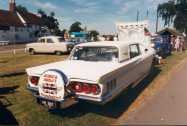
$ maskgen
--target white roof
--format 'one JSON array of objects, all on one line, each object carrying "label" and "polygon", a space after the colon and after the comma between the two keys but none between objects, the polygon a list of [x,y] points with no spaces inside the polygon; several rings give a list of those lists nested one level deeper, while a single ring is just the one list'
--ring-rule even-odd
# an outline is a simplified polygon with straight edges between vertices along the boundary
[{"label": "white roof", "polygon": [[76,46],[114,46],[119,48],[124,46],[128,46],[129,44],[133,44],[133,42],[118,41],[117,41],[101,41],[97,42],[93,42],[83,43]]}]

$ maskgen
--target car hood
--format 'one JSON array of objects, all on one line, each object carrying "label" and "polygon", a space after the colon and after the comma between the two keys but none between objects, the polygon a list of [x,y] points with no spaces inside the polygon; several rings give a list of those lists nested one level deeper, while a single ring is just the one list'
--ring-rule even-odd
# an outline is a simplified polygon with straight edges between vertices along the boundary
[{"label": "car hood", "polygon": [[44,65],[30,68],[26,69],[28,75],[40,75],[44,72],[51,69],[59,70],[63,72],[70,80],[70,78],[77,79],[86,80],[96,82],[98,82],[100,78],[101,77],[106,74],[113,71],[114,70],[118,67],[119,67],[119,65],[118,63],[110,62],[93,62],[81,61],[69,60],[65,60],[67,61],[58,62]]}]

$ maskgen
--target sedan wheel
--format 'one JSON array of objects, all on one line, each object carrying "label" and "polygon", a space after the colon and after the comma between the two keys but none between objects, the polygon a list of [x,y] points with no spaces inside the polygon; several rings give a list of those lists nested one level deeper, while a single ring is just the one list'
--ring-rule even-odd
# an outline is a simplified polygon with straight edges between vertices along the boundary
[{"label": "sedan wheel", "polygon": [[29,52],[32,56],[33,55],[35,54],[35,50],[34,49],[30,49]]}]

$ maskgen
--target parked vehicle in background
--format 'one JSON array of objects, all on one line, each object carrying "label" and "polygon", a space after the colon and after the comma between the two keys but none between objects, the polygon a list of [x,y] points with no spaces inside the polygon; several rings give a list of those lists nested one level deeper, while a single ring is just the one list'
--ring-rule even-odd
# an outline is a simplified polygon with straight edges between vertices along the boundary
[{"label": "parked vehicle in background", "polygon": [[148,75],[151,68],[154,55],[155,52],[153,48],[148,47],[140,43],[134,42],[110,42],[93,42],[81,44],[77,45],[72,51],[70,56],[67,60],[26,69],[28,77],[28,88],[33,94],[37,98],[37,102],[50,108],[54,108],[59,107],[64,104],[70,99],[74,98],[77,100],[86,100],[95,103],[104,104],[112,100],[118,95],[125,89],[130,86],[134,87],[143,79]]},{"label": "parked vehicle in background", "polygon": [[163,38],[160,36],[154,36],[156,37],[152,38],[152,40],[154,44],[154,49],[155,49],[157,54],[162,57],[165,57],[171,54],[172,48],[171,49],[171,44],[168,42],[163,41]]},{"label": "parked vehicle in background", "polygon": [[69,42],[70,42],[74,44],[74,45],[78,45],[79,44],[89,42],[87,40],[78,38],[72,38],[66,41]]},{"label": "parked vehicle in background", "polygon": [[39,41],[35,43],[27,44],[26,47],[27,51],[31,54],[40,53],[54,53],[58,55],[60,55],[64,53],[70,53],[74,46],[75,45],[71,42],[65,42],[62,37],[56,36],[45,36],[47,37],[42,37],[37,40]]}]

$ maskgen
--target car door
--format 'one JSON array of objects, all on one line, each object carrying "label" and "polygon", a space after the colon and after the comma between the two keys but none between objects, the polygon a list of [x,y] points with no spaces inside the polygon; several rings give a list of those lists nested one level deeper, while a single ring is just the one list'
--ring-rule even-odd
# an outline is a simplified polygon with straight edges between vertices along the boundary
[{"label": "car door", "polygon": [[141,66],[142,75],[143,73],[144,75],[148,73],[149,72],[152,65],[153,57],[154,56],[149,53],[151,50],[151,49],[154,50],[151,48],[147,48],[144,46],[140,44],[140,46],[142,54],[142,60],[143,58]]},{"label": "car door", "polygon": [[46,39],[42,38],[38,40],[38,42],[35,47],[35,51],[40,53],[44,52],[45,40]]},{"label": "car door", "polygon": [[46,44],[45,49],[47,53],[54,53],[55,51],[56,45],[55,41],[51,38],[47,38],[46,40]]},{"label": "car door", "polygon": [[132,71],[133,77],[133,81],[136,81],[141,78],[143,70],[142,72],[142,68],[143,62],[142,53],[140,47],[140,45],[138,44],[132,44],[130,45],[129,46],[129,51],[130,59],[133,60],[133,67]]}]

